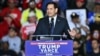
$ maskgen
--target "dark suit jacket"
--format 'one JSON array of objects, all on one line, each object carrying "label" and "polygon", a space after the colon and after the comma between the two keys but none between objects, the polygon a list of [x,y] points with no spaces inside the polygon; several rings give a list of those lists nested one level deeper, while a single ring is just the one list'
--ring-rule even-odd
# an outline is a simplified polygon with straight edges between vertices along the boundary
[{"label": "dark suit jacket", "polygon": [[[66,19],[61,17],[57,16],[57,18],[55,26],[53,35],[63,35],[65,33],[67,36],[67,38],[63,38],[63,40],[70,39],[71,39],[71,38],[68,32],[69,28],[68,24]],[[50,33],[50,28],[49,24],[50,26],[49,21],[49,17],[45,17],[41,19],[40,20],[37,26],[37,28],[35,34],[36,35],[49,35]],[[54,40],[59,40],[60,38],[59,37],[55,37]]]}]

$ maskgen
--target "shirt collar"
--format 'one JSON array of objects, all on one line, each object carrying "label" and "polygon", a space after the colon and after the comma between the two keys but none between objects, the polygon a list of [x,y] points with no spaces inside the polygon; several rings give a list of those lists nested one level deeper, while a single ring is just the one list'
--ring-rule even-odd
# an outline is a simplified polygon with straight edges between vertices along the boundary
[{"label": "shirt collar", "polygon": [[56,22],[57,16],[56,14],[54,17],[49,17],[49,22],[51,22],[51,19],[54,18],[54,22]]}]

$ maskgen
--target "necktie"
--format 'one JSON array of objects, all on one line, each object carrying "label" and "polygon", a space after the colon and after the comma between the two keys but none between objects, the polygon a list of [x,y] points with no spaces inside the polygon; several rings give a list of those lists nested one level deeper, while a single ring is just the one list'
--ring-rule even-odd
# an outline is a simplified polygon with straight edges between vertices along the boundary
[{"label": "necktie", "polygon": [[54,30],[54,18],[51,18],[50,29],[50,35],[52,35]]}]

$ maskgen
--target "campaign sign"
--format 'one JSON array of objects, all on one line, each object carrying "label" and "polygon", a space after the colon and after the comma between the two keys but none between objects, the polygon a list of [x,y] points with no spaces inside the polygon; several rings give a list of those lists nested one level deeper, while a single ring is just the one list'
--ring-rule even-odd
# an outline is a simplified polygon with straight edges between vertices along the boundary
[{"label": "campaign sign", "polygon": [[73,41],[72,40],[69,40],[65,41],[26,41],[25,46],[25,56],[63,56],[61,55],[68,56],[73,56]]}]

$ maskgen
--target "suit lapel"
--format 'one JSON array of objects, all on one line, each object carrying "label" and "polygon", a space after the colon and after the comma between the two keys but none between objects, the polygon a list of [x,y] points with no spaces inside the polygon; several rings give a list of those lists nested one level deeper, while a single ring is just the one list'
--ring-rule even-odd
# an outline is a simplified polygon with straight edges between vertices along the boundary
[{"label": "suit lapel", "polygon": [[49,35],[50,32],[50,28],[49,21],[49,17],[46,17],[44,22],[45,24],[46,28],[45,31],[46,29]]},{"label": "suit lapel", "polygon": [[59,27],[59,25],[61,21],[58,15],[56,21],[56,22],[54,30],[54,33],[55,35]]}]

